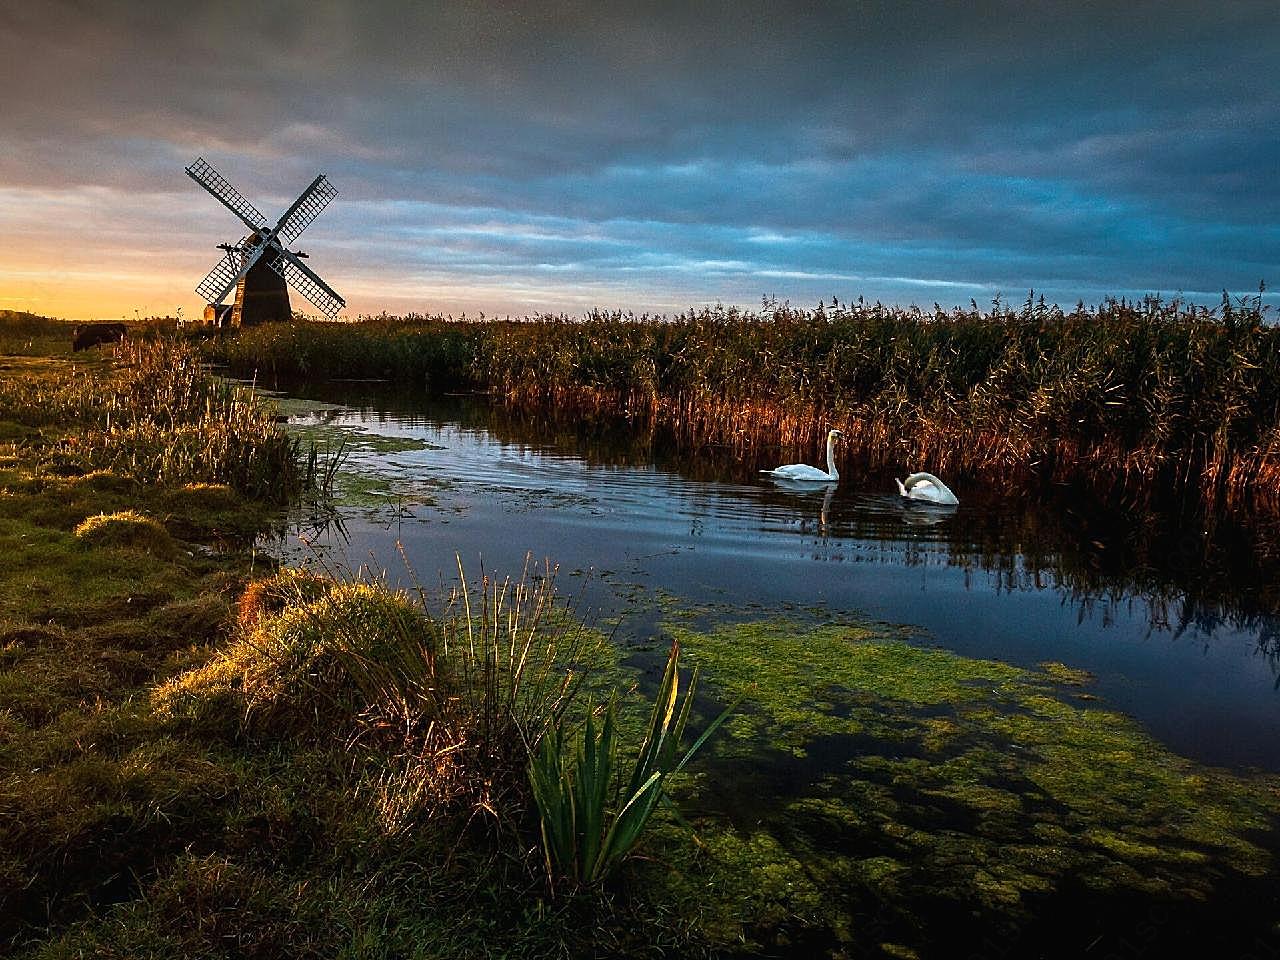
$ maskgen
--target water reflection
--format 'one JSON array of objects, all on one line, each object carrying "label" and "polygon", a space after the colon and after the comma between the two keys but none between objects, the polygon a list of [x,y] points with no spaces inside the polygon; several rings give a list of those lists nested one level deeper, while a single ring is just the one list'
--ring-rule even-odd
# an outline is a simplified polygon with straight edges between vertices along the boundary
[{"label": "water reflection", "polygon": [[[659,437],[562,425],[473,400],[415,401],[419,409],[387,408],[405,397],[392,397],[373,405],[363,396],[351,409],[322,411],[315,419],[357,425],[396,435],[429,433],[439,445],[441,431],[454,430],[475,442],[496,444],[501,456],[489,462],[449,463],[447,455],[429,457],[439,474],[530,494],[542,486],[547,496],[596,495],[607,484],[616,503],[640,502],[632,487],[648,488],[677,478],[713,486],[663,491],[682,511],[759,523],[761,530],[793,532],[863,542],[859,561],[907,565],[942,564],[987,575],[986,585],[999,592],[1056,589],[1087,618],[1092,610],[1104,617],[1119,602],[1136,601],[1145,607],[1151,628],[1177,633],[1192,627],[1209,633],[1222,626],[1260,631],[1264,647],[1275,646],[1280,564],[1268,553],[1276,538],[1263,531],[1197,529],[1186,517],[1126,513],[1071,497],[1065,490],[1058,499],[1023,497],[1012,500],[991,491],[970,490],[962,507],[906,501],[892,492],[892,475],[850,468],[841,484],[815,484],[756,478],[756,463],[772,457],[706,446],[694,451],[663,447]],[[560,461],[566,456],[606,473],[584,482]]]},{"label": "water reflection", "polygon": [[[777,489],[794,497],[798,503],[818,503],[818,518],[817,529],[825,534],[829,520],[830,510],[838,485],[834,482],[829,482],[818,485],[811,482],[800,482],[777,478],[770,478]],[[807,524],[801,520],[802,529]]]},{"label": "water reflection", "polygon": [[917,501],[908,501],[904,500],[900,505],[903,521],[906,525],[914,527],[928,527],[935,526],[954,516],[958,509],[956,505],[929,504]]},{"label": "water reflection", "polygon": [[846,461],[840,485],[787,484],[757,475],[760,466],[794,451],[680,447],[659,434],[557,423],[472,400],[354,396],[327,389],[323,399],[351,403],[350,410],[325,412],[330,424],[378,442],[354,443],[352,464],[392,492],[383,502],[343,511],[347,536],[316,541],[354,560],[392,563],[396,539],[426,578],[452,568],[454,553],[483,554],[488,568],[517,568],[527,550],[584,570],[592,567],[630,603],[640,590],[658,590],[739,610],[814,608],[857,612],[925,629],[933,640],[965,654],[1029,663],[1060,659],[1096,672],[1099,692],[1185,753],[1215,762],[1280,765],[1280,749],[1270,731],[1279,719],[1280,632],[1275,615],[1280,568],[1269,532],[1207,525],[1177,514],[1130,514],[1061,489],[1023,497],[960,483],[960,507],[904,501],[895,490],[892,472]]}]

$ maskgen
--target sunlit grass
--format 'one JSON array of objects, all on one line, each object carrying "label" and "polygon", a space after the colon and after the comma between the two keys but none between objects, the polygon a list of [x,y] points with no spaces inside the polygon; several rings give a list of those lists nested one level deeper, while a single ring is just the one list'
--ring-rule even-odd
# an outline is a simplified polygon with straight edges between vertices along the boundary
[{"label": "sunlit grass", "polygon": [[112,348],[113,356],[72,364],[50,358],[9,362],[10,374],[0,379],[0,423],[9,424],[12,437],[39,444],[43,463],[56,472],[99,470],[169,486],[220,482],[258,499],[286,502],[331,480],[333,463],[313,449],[304,451],[300,442],[281,431],[270,412],[248,389],[213,379],[190,344],[164,339],[127,340]]}]

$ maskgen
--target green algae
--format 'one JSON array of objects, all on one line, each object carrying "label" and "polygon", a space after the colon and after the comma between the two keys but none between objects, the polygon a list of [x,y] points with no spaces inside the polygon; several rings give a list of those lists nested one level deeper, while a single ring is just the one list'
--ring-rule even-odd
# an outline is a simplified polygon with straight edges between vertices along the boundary
[{"label": "green algae", "polygon": [[449,481],[436,477],[423,478],[420,470],[407,471],[393,456],[441,449],[422,438],[385,435],[370,431],[364,424],[330,422],[326,419],[300,420],[296,417],[348,409],[337,405],[282,398],[274,401],[282,412],[288,412],[295,418],[284,426],[290,437],[340,456],[333,478],[331,501],[335,506],[356,509],[376,517],[392,509],[396,518],[401,518],[404,511],[415,506],[436,506],[437,493],[452,486]]},{"label": "green algae", "polygon": [[374,511],[393,506],[399,508],[436,505],[436,493],[443,483],[427,483],[374,473],[339,470],[335,478],[333,496],[334,505],[370,511]]},{"label": "green algae", "polygon": [[[703,902],[702,925],[723,934],[743,919],[731,897],[747,896],[751,917],[789,916],[826,929],[835,942],[862,937],[857,920],[873,909],[899,916],[908,927],[961,908],[994,926],[1026,925],[1044,899],[1081,886],[1095,895],[1122,894],[1192,903],[1210,900],[1224,877],[1237,884],[1276,875],[1271,851],[1280,803],[1278,780],[1207,768],[1171,753],[1122,714],[1059,698],[1087,675],[1059,663],[1032,670],[907,644],[875,624],[808,624],[785,620],[720,625],[700,631],[675,617],[664,625],[724,701],[743,697],[742,706],[701,772],[683,782],[679,801],[700,811],[695,821],[704,852],[698,882],[733,894],[719,906]],[[894,949],[910,950],[930,941],[893,936]],[[815,911],[805,892],[815,882],[825,895]],[[721,875],[749,877],[744,892]],[[778,769],[794,771],[779,783]]]},{"label": "green algae", "polygon": [[1063,663],[1055,661],[1047,661],[1038,664],[1039,668],[1053,680],[1065,686],[1083,686],[1091,683],[1096,679],[1089,671],[1071,667]]},{"label": "green algae", "polygon": [[[315,415],[351,410],[347,405],[287,396],[275,391],[269,391],[257,388],[256,393],[263,399],[267,406],[275,411],[277,415],[288,417],[309,417]],[[230,381],[243,384],[245,381]]]},{"label": "green algae", "polygon": [[348,448],[352,456],[381,455],[443,449],[437,445],[418,437],[386,435],[371,431],[366,425],[357,423],[336,423],[323,419],[298,420],[292,419],[285,425],[289,435],[330,446],[341,444]]},{"label": "green algae", "polygon": [[[992,661],[971,660],[885,638],[873,625],[838,624],[814,627],[786,621],[762,621],[719,627],[710,632],[699,632],[684,624],[667,624],[667,632],[689,648],[691,661],[700,664],[720,688],[746,698],[747,709],[729,721],[728,728],[733,737],[749,742],[766,741],[773,747],[804,756],[807,744],[819,736],[862,733],[871,728],[879,736],[893,736],[894,718],[868,712],[869,698],[888,699],[913,709],[981,702],[991,697],[1011,701],[1019,687],[1022,670]],[[931,720],[927,727],[935,740],[946,732],[945,722]]]}]

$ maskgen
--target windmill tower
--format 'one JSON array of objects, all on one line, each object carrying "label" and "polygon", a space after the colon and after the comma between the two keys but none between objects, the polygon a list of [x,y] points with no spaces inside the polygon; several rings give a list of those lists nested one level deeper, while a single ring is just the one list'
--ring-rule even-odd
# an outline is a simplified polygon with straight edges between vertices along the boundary
[{"label": "windmill tower", "polygon": [[[272,226],[254,206],[202,158],[197,158],[184,172],[245,223],[250,231],[236,244],[219,244],[226,254],[195,289],[207,302],[205,321],[234,326],[248,326],[292,317],[286,281],[332,321],[346,301],[300,261],[308,255],[287,248],[338,193],[323,174],[317,177]],[[236,298],[230,307],[222,302],[234,289]]]}]

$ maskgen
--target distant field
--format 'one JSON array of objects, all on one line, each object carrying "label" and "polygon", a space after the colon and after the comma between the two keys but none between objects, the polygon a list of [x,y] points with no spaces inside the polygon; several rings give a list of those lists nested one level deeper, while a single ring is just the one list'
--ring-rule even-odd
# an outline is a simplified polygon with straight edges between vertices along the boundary
[{"label": "distant field", "polygon": [[0,310],[0,354],[15,355],[48,355],[71,351],[71,333],[74,323],[20,311]]},{"label": "distant field", "polygon": [[[73,330],[83,322],[49,317],[21,311],[0,310],[0,355],[19,356],[53,356],[73,352]],[[146,317],[124,322],[133,337],[153,338],[172,333],[178,328],[174,317]]]}]

